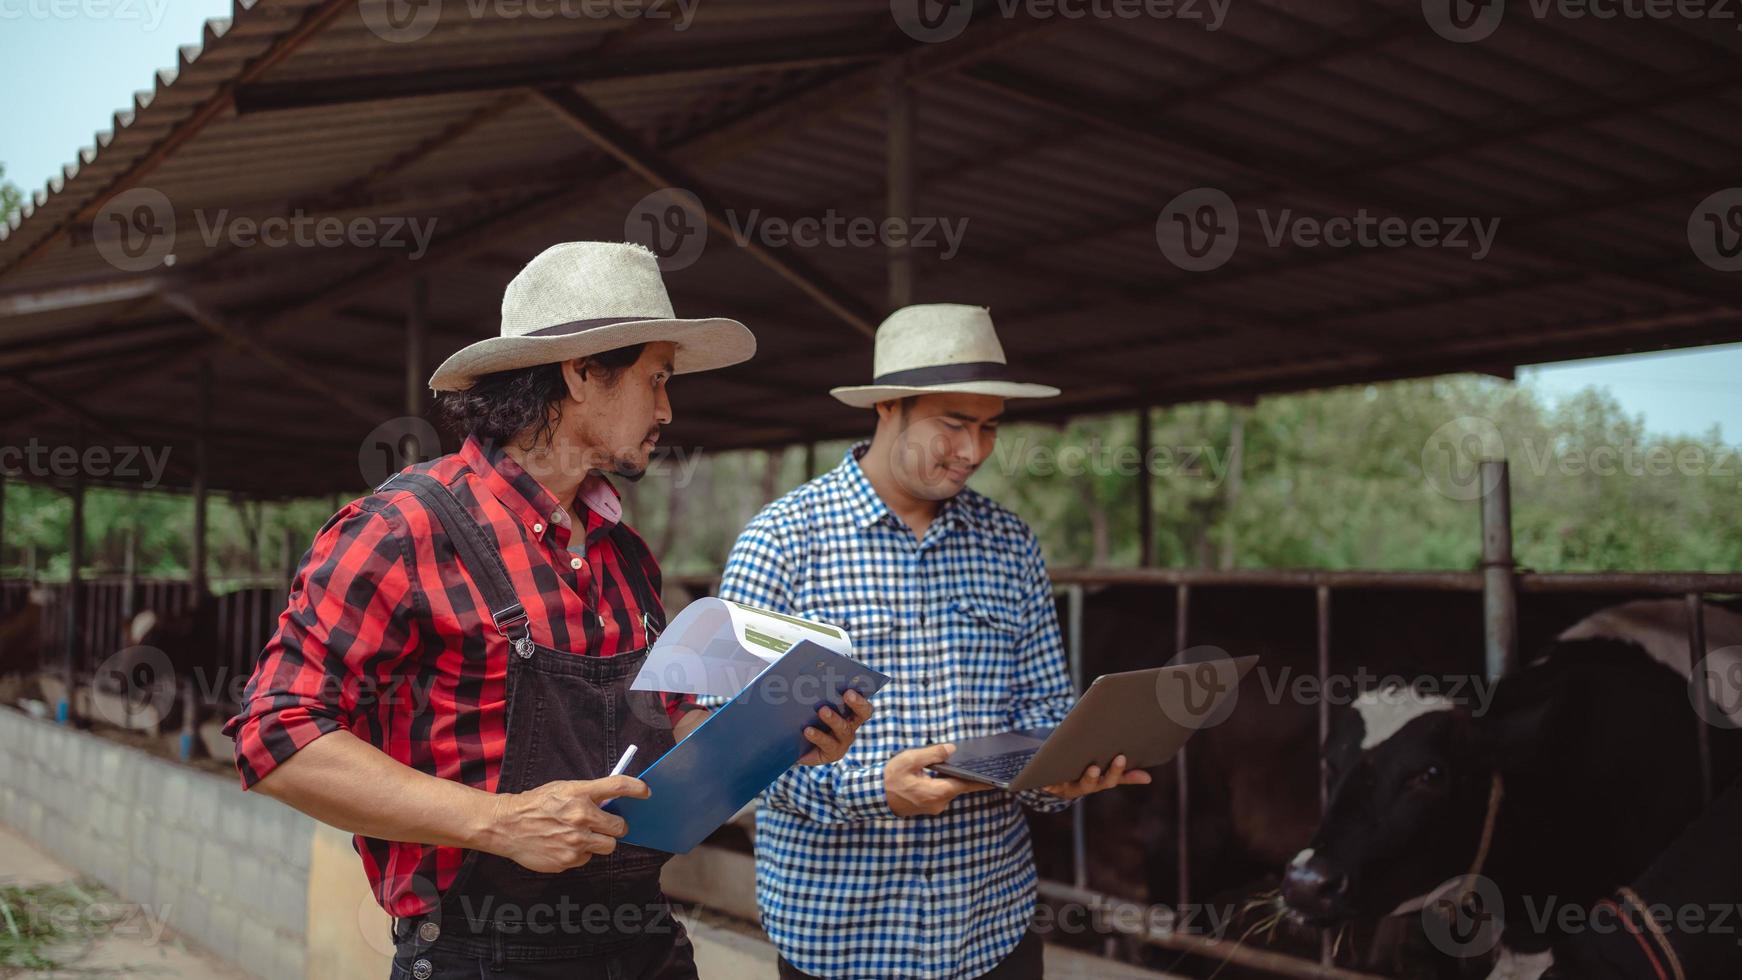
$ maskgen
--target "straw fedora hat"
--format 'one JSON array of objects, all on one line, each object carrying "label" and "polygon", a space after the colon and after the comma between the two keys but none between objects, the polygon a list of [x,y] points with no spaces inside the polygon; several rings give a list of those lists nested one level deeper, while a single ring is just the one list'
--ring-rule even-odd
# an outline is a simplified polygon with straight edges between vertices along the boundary
[{"label": "straw fedora hat", "polygon": [[500,335],[474,343],[453,354],[436,369],[428,384],[433,391],[464,390],[486,374],[569,360],[636,344],[668,341],[677,344],[673,368],[679,374],[720,368],[748,360],[756,351],[755,337],[741,322],[724,318],[676,319],[653,252],[634,243],[572,242],[553,245],[531,260],[508,284],[502,301]]},{"label": "straw fedora hat", "polygon": [[1006,398],[1036,398],[1057,396],[1061,391],[1051,386],[1013,381],[987,308],[960,304],[923,304],[904,307],[889,315],[875,333],[873,376],[871,385],[836,387],[830,393],[843,403],[856,407],[871,407],[882,401],[916,395],[955,392],[991,395]]}]

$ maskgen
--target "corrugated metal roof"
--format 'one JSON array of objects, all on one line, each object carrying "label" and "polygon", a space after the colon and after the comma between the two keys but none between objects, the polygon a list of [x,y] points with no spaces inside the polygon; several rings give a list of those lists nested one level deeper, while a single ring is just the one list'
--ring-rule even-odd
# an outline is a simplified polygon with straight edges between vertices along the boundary
[{"label": "corrugated metal roof", "polygon": [[[930,45],[903,33],[885,0],[741,0],[693,5],[694,21],[532,15],[565,0],[259,0],[235,5],[11,223],[0,245],[0,373],[5,437],[73,438],[65,403],[191,459],[196,357],[215,362],[213,485],[275,496],[354,487],[369,416],[343,407],[348,399],[391,420],[404,400],[403,344],[413,276],[429,282],[430,362],[494,330],[502,287],[525,260],[556,240],[620,239],[650,185],[565,121],[532,89],[566,85],[730,210],[730,222],[885,216],[885,71],[899,58],[909,63],[917,115],[917,207],[939,245],[917,250],[917,298],[990,304],[1012,359],[1068,394],[1012,409],[1049,415],[1459,370],[1508,371],[1518,363],[1742,339],[1742,285],[1695,255],[1696,206],[1734,182],[1742,39],[1722,20],[1540,18],[1517,4],[1488,38],[1457,44],[1438,34],[1418,2],[1238,2],[1214,31],[1185,17],[1047,17],[1054,4],[980,2],[958,39]],[[869,373],[869,343],[859,331],[716,229],[695,264],[667,275],[680,314],[734,314],[758,331],[762,352],[751,366],[682,379],[673,440],[716,449],[848,434],[866,421],[823,393]],[[885,304],[887,263],[881,246],[772,247],[873,323]],[[129,272],[93,241],[135,187],[161,194],[176,216],[172,263]],[[1196,187],[1222,191],[1228,207],[1183,216],[1239,220],[1238,246],[1223,263],[1195,272],[1157,243],[1181,194]],[[238,244],[233,233],[254,221],[327,217],[397,225],[408,247]],[[1282,228],[1393,216],[1465,237],[1460,247],[1330,247]],[[178,291],[344,397],[300,386],[251,347],[233,351],[148,289]],[[954,251],[943,247],[942,222],[966,230]],[[418,230],[428,234],[428,254],[409,262]],[[1500,222],[1489,243],[1473,223]]]}]

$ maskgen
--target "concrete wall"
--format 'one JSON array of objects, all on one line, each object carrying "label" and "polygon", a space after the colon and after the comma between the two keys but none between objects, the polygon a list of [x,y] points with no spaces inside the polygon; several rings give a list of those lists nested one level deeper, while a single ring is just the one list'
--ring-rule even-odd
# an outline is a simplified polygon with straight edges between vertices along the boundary
[{"label": "concrete wall", "polygon": [[0,818],[66,863],[101,882],[128,901],[149,905],[179,933],[263,980],[300,980],[305,974],[309,871],[314,821],[268,798],[241,792],[236,778],[201,772],[98,737],[0,707]]},{"label": "concrete wall", "polygon": [[[0,820],[70,866],[104,883],[124,900],[150,906],[152,917],[246,972],[266,980],[387,977],[392,951],[385,914],[373,899],[349,834],[327,827],[269,798],[242,792],[236,777],[195,770],[132,748],[0,706]],[[710,980],[760,980],[774,975],[775,951],[753,926],[730,924],[724,917],[755,921],[754,862],[750,856],[704,846],[667,864],[664,884],[671,896],[703,906],[716,923],[685,915],[701,973]],[[1054,946],[1047,947],[1048,973],[1064,980],[1165,977]]]}]

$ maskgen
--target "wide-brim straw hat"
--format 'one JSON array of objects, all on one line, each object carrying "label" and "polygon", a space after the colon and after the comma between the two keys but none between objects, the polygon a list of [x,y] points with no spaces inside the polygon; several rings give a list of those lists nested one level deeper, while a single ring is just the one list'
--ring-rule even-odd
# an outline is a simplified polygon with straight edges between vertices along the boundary
[{"label": "wide-brim straw hat", "polygon": [[1038,398],[1058,396],[1059,388],[1017,380],[1012,377],[987,308],[961,304],[922,304],[900,308],[884,320],[875,333],[872,384],[832,388],[831,395],[853,407],[871,407],[882,401],[918,395],[954,392],[990,395],[1005,398]]},{"label": "wide-brim straw hat", "polygon": [[465,390],[483,375],[574,359],[642,343],[671,342],[677,345],[672,368],[679,374],[722,368],[748,360],[757,350],[754,335],[740,322],[727,318],[677,319],[660,275],[655,253],[634,243],[572,242],[551,246],[528,263],[508,284],[502,301],[500,335],[473,343],[453,354],[436,369],[429,382],[431,390]]}]

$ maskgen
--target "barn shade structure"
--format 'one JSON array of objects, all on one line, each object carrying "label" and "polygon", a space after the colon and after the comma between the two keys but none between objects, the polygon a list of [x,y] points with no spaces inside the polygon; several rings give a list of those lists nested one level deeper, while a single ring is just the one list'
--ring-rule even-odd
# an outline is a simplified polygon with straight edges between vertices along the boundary
[{"label": "barn shade structure", "polygon": [[[867,417],[826,397],[826,388],[868,380],[873,326],[895,305],[939,300],[988,304],[1019,373],[1064,388],[1062,398],[1011,404],[1013,417],[1038,419],[1459,371],[1510,375],[1518,364],[1742,340],[1742,282],[1698,251],[1699,217],[1737,178],[1742,39],[1729,19],[1568,19],[1515,4],[1485,38],[1457,44],[1417,0],[1252,0],[1165,17],[1063,17],[1090,4],[958,2],[942,20],[897,21],[906,0],[736,0],[630,6],[656,15],[591,17],[586,0],[239,0],[0,234],[0,444],[169,446],[168,486],[276,498],[355,491],[369,480],[360,459],[429,408],[423,381],[447,353],[496,332],[502,288],[527,260],[554,242],[661,234],[677,314],[736,316],[756,331],[761,351],[750,364],[680,379],[667,444],[716,450],[779,446],[863,433]],[[1742,590],[1742,575],[1514,574],[1505,492],[1484,497],[1482,569],[1439,573],[1092,571],[1059,574],[1073,673],[1082,682],[1084,589],[1122,583],[1170,591],[1183,652],[1193,589],[1260,584],[1313,590],[1319,680],[1329,671],[1334,589],[1397,588],[1482,592],[1487,674],[1515,665],[1518,591],[1685,595],[1693,650],[1703,650],[1700,595]],[[71,681],[108,652],[102,641],[137,608],[133,576],[61,590],[46,617],[58,667]],[[277,586],[223,596],[224,661],[245,672],[281,600]],[[1313,226],[1403,219],[1418,242],[1341,248],[1313,242]],[[1357,975],[1262,952],[1212,953],[1295,977]],[[1087,902],[1082,807],[1072,828],[1075,881],[1044,883],[1048,897]],[[1176,235],[1239,224],[1232,254],[1181,252]],[[906,216],[919,241],[866,240],[856,227]],[[843,243],[795,247],[781,231],[804,218]],[[1178,902],[1189,900],[1190,841],[1177,832]],[[1171,934],[1144,941],[1202,953],[1200,938]],[[172,584],[145,583],[144,607],[162,606]],[[1186,753],[1180,754],[1177,807],[1184,828]],[[0,609],[22,602],[22,581],[0,592]]]},{"label": "barn shade structure", "polygon": [[[531,256],[557,240],[620,239],[651,211],[637,204],[655,188],[683,188],[703,214],[677,216],[707,233],[699,258],[666,276],[679,316],[734,315],[757,332],[759,357],[734,369],[681,379],[669,446],[776,446],[861,432],[865,418],[823,392],[868,377],[871,328],[896,303],[955,300],[991,305],[1013,364],[1066,396],[1012,407],[1032,418],[1465,370],[1507,374],[1519,363],[1742,340],[1742,281],[1706,266],[1690,246],[1690,214],[1735,178],[1742,37],[1724,20],[1537,18],[1521,7],[1475,44],[1447,41],[1414,2],[1237,2],[1215,27],[1200,17],[1065,17],[1053,5],[979,3],[951,39],[897,21],[887,0],[747,0],[652,7],[667,16],[575,17],[588,6],[501,0],[237,2],[13,221],[0,245],[0,414],[8,441],[119,443],[173,447],[168,483],[190,486],[203,428],[210,488],[272,498],[356,489],[359,447],[378,425],[428,405],[417,390],[441,356],[495,331],[503,285]],[[1224,193],[1241,230],[1232,257],[1205,272],[1180,268],[1157,243],[1163,209],[1194,187]],[[1272,244],[1278,221],[1422,218],[1463,245],[1328,248],[1291,233]],[[907,214],[924,240],[796,247],[778,239],[781,222],[881,219]],[[145,262],[113,261],[103,237],[125,224],[135,236],[167,227]],[[304,244],[263,245],[248,229],[269,219],[300,220]],[[1486,249],[1470,223],[1499,221]],[[359,232],[320,232],[328,216]]]}]

